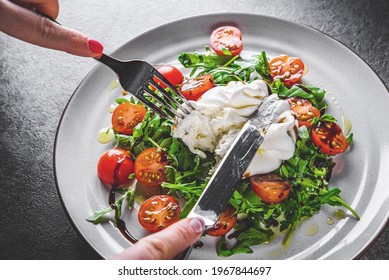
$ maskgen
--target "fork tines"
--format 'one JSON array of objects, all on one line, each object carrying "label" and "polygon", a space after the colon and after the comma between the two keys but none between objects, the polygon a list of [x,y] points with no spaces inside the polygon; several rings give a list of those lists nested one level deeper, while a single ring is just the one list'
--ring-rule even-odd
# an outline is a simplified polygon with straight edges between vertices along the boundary
[{"label": "fork tines", "polygon": [[[156,112],[162,117],[170,120],[175,122],[174,117],[165,112],[162,108],[162,106],[169,111],[175,116],[179,118],[184,118],[193,108],[192,106],[180,92],[161,74],[155,69],[153,69],[147,81],[147,84],[141,89],[146,92],[159,103],[160,103],[161,107],[159,107],[155,104],[143,96],[141,94],[138,98],[142,96],[141,101],[145,103],[149,107]],[[160,84],[155,81],[154,78],[157,78],[163,82],[167,87],[167,90],[160,86]],[[183,104],[178,101],[172,96],[172,92],[181,99],[181,101],[187,106],[183,106]],[[161,95],[149,88],[149,86],[156,88]],[[174,103],[175,107],[171,104]],[[167,91],[168,88],[170,92]]]}]

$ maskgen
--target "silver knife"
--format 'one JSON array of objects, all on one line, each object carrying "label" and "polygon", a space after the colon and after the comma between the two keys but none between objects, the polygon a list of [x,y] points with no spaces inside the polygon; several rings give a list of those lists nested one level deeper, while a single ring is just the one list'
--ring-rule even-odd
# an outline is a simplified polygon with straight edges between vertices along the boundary
[{"label": "silver knife", "polygon": [[253,114],[253,115],[245,124],[224,157],[218,165],[202,194],[188,216],[188,218],[200,217],[204,220],[206,228],[213,227],[220,215],[223,211],[234,192],[240,184],[246,170],[263,141],[268,129],[272,123],[276,113],[275,111],[278,98],[275,96],[269,96],[263,102]]}]

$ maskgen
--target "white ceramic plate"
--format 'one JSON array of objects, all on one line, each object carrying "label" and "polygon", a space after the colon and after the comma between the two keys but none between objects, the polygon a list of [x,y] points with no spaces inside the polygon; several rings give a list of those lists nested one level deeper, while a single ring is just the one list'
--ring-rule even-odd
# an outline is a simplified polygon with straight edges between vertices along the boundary
[{"label": "white ceramic plate", "polygon": [[[113,53],[115,57],[122,59],[143,59],[153,64],[161,64],[174,61],[181,51],[203,50],[205,45],[209,45],[209,36],[215,27],[228,24],[235,25],[242,30],[245,50],[260,52],[265,49],[269,57],[283,53],[302,58],[309,68],[309,72],[304,76],[304,82],[322,87],[330,91],[327,97],[334,114],[341,118],[346,115],[351,121],[355,140],[350,151],[344,157],[340,158],[337,170],[342,173],[333,177],[331,184],[342,189],[342,196],[363,218],[358,222],[351,215],[330,225],[326,223],[327,218],[333,218],[334,207],[324,207],[321,212],[302,224],[295,233],[289,247],[283,249],[280,236],[271,243],[258,246],[253,254],[232,256],[231,259],[352,259],[361,254],[374,240],[383,229],[388,220],[389,210],[389,130],[382,125],[389,107],[389,93],[375,73],[355,54],[339,42],[311,28],[275,18],[249,14],[217,14],[189,18],[158,27],[130,41]],[[64,205],[71,220],[84,238],[102,257],[107,258],[130,246],[125,238],[109,223],[96,226],[84,220],[95,211],[107,207],[108,192],[102,187],[96,173],[96,166],[99,156],[111,146],[99,144],[96,139],[97,133],[102,127],[110,126],[109,104],[113,103],[118,94],[112,93],[111,84],[116,75],[103,65],[97,65],[85,78],[76,90],[65,109],[58,129],[55,146],[55,171],[58,188]],[[216,259],[215,246],[216,238],[209,238],[205,242],[205,246],[192,252],[190,259]],[[128,227],[138,237],[142,236],[142,231],[132,224],[132,216],[127,213],[124,217]]]}]

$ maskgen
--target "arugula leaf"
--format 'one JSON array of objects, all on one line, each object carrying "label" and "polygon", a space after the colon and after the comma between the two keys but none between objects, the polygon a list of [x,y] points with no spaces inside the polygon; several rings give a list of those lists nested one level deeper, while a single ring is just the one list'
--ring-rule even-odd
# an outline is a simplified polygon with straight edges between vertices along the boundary
[{"label": "arugula leaf", "polygon": [[182,65],[186,68],[195,68],[193,69],[202,68],[208,70],[210,70],[222,65],[226,63],[230,58],[229,56],[220,56],[215,53],[208,51],[207,53],[203,54],[199,53],[195,51],[196,52],[189,53],[191,52],[182,52],[178,57],[178,59]]},{"label": "arugula leaf", "polygon": [[347,135],[347,137],[346,137],[348,141],[349,146],[352,144],[353,140],[353,133],[349,133],[351,134]]},{"label": "arugula leaf", "polygon": [[109,213],[113,210],[111,207],[108,207],[96,212],[91,216],[86,219],[87,221],[92,223],[95,224],[103,223],[111,219],[105,215]]},{"label": "arugula leaf", "polygon": [[290,89],[285,86],[279,78],[269,85],[271,86],[272,92],[277,94],[280,98],[288,98],[295,97],[307,99],[311,102],[313,106],[317,107],[319,109],[323,109],[326,105],[322,103],[324,99],[325,95],[325,90],[306,84],[302,85],[298,84],[293,85]]},{"label": "arugula leaf", "polygon": [[262,51],[261,54],[256,57],[258,60],[257,64],[255,65],[255,69],[257,72],[266,82],[271,83],[272,81],[272,77],[270,73],[270,68],[269,64],[265,51]]},{"label": "arugula leaf", "polygon": [[181,211],[180,215],[180,219],[186,218],[189,213],[194,206],[197,201],[196,197],[193,196],[187,201]]},{"label": "arugula leaf", "polygon": [[115,102],[118,104],[127,103],[125,102],[130,102],[127,98],[121,97],[117,98],[116,98]]},{"label": "arugula leaf", "polygon": [[263,50],[260,55],[253,56],[251,60],[243,62],[239,54],[233,57],[229,55],[225,56],[220,56],[210,51],[203,54],[196,52],[190,53],[186,52],[179,55],[178,59],[185,68],[193,68],[191,76],[195,74],[198,69],[202,71],[197,72],[197,76],[207,74],[211,74],[216,85],[225,85],[232,81],[242,81],[249,82],[259,77],[252,77],[255,72],[266,81],[270,83],[272,80],[270,73],[270,69],[266,55],[266,54]]},{"label": "arugula leaf", "polygon": [[271,229],[263,229],[253,216],[252,218],[241,221],[238,221],[234,232],[231,236],[237,241],[232,246],[228,246],[227,241],[225,236],[222,236],[219,240],[217,244],[217,252],[218,256],[227,257],[235,254],[248,253],[253,253],[252,246],[259,245],[269,241],[274,233]]},{"label": "arugula leaf", "polygon": [[115,204],[118,210],[118,212],[113,218],[108,216],[107,214],[114,210],[112,209],[114,208],[108,207],[96,212],[91,216],[86,219],[87,221],[92,223],[95,224],[103,223],[111,220],[113,221],[115,226],[116,226],[117,219],[119,219],[121,214],[123,201],[127,198],[127,208],[132,209],[135,197],[135,190],[131,188],[132,189],[124,190],[119,190],[122,192],[122,196],[117,200],[116,199]]}]

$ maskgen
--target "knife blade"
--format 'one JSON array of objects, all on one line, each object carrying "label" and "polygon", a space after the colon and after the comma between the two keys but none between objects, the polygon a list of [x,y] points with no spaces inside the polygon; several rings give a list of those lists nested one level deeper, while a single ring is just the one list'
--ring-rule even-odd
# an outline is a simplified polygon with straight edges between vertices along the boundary
[{"label": "knife blade", "polygon": [[276,96],[271,95],[265,99],[252,116],[244,125],[226,154],[218,165],[200,197],[188,215],[188,218],[200,217],[204,220],[206,228],[213,227],[218,218],[223,211],[234,192],[240,184],[243,178],[245,172],[258,149],[262,143],[267,132],[274,119],[277,100]]}]

